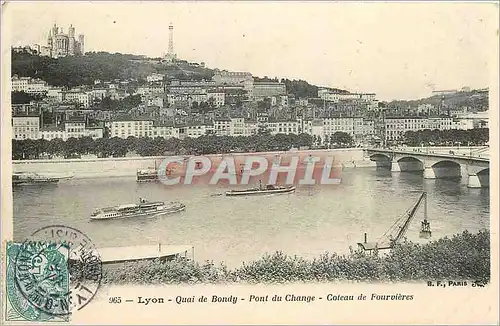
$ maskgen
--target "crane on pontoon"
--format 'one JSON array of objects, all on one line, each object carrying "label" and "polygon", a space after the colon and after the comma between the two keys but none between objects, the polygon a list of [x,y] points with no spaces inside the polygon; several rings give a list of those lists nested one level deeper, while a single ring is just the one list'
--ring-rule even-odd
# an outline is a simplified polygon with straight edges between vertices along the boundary
[{"label": "crane on pontoon", "polygon": [[364,234],[364,243],[358,243],[358,247],[365,251],[381,250],[386,249],[392,249],[394,245],[401,241],[406,233],[411,222],[415,216],[419,207],[424,206],[424,219],[421,223],[420,237],[428,239],[431,235],[430,223],[427,218],[427,192],[422,192],[415,204],[411,207],[401,216],[393,224],[376,242],[367,242],[367,233]]}]

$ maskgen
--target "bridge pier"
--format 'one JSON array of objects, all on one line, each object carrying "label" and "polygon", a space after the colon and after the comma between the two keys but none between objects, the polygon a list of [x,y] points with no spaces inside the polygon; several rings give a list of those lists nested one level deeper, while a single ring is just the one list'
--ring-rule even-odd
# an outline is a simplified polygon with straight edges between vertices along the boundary
[{"label": "bridge pier", "polygon": [[470,188],[485,188],[489,187],[489,169],[485,169],[481,170],[479,168],[469,167],[468,168],[468,182],[467,187]]},{"label": "bridge pier", "polygon": [[432,166],[428,167],[427,166],[424,168],[424,172],[423,175],[424,179],[435,179],[437,178],[435,172],[434,168]]},{"label": "bridge pier", "polygon": [[401,172],[401,168],[399,162],[394,160],[391,163],[391,172]]},{"label": "bridge pier", "polygon": [[482,186],[478,175],[476,174],[469,174],[468,177],[468,183],[467,187],[470,188],[481,188]]}]

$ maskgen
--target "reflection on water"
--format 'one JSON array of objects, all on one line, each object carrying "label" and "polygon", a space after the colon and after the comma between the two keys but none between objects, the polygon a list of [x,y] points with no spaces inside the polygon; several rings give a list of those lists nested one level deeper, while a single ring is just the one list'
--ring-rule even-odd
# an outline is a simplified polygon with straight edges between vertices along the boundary
[{"label": "reflection on water", "polygon": [[[392,173],[386,169],[345,169],[342,175],[342,184],[325,186],[299,186],[294,194],[235,198],[214,195],[226,190],[205,185],[174,187],[151,183],[136,183],[134,177],[124,177],[72,180],[61,182],[55,186],[16,187],[13,191],[14,203],[14,235],[16,240],[23,239],[41,227],[52,224],[63,224],[79,229],[88,235],[97,246],[118,246],[148,244],[189,244],[195,246],[195,255],[198,260],[224,261],[231,266],[261,257],[266,252],[271,253],[278,250],[307,257],[314,257],[326,251],[348,252],[348,247],[363,239],[363,233],[367,231],[369,240],[374,240],[384,233],[394,222],[397,217],[413,205],[422,191],[428,192],[428,213],[434,238],[453,234],[467,229],[473,232],[483,228],[489,228],[489,189],[468,189],[464,180],[427,180],[417,173]],[[99,221],[90,221],[89,216],[94,208],[134,202],[140,197],[156,200],[181,200],[187,207],[186,212],[160,217]],[[418,237],[419,225],[424,213],[418,212],[407,233],[408,240],[423,242]]]}]

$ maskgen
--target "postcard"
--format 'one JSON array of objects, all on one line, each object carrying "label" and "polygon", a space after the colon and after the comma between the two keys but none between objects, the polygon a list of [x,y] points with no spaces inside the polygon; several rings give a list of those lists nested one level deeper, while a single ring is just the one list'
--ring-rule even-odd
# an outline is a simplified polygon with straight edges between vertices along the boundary
[{"label": "postcard", "polygon": [[498,324],[498,81],[499,77],[498,2],[273,2],[251,1],[33,2],[7,1],[2,4],[1,226],[2,244],[2,319],[3,324],[167,325],[234,324],[359,325],[382,324]]}]

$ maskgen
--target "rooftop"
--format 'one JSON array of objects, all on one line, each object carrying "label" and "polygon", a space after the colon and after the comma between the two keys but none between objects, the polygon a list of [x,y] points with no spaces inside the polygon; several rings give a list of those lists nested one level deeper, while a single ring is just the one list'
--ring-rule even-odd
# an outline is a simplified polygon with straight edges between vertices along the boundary
[{"label": "rooftop", "polygon": [[40,117],[40,114],[34,113],[17,113],[13,115],[12,118],[32,117],[35,118],[35,117],[38,118]]},{"label": "rooftop", "polygon": [[73,123],[85,123],[85,120],[80,118],[75,118],[73,117],[63,122],[66,124]]},{"label": "rooftop", "polygon": [[298,121],[297,120],[289,119],[269,119],[269,123],[282,123],[287,122],[294,123],[298,123]]},{"label": "rooftop", "polygon": [[[385,119],[427,119],[430,117],[416,116],[387,116],[389,117],[385,117]],[[443,118],[441,117],[433,117],[436,118]]]},{"label": "rooftop", "polygon": [[102,264],[117,263],[121,262],[139,260],[159,258],[174,256],[180,254],[184,255],[190,253],[194,250],[194,247],[186,245],[165,245],[160,244],[156,245],[137,246],[123,247],[114,247],[100,248],[96,250],[97,254],[100,256]]},{"label": "rooftop", "polygon": [[123,115],[112,118],[114,119],[110,122],[116,122],[135,121],[153,121],[153,119],[151,117],[147,116],[138,117],[134,117],[126,115]]},{"label": "rooftop", "polygon": [[254,82],[254,86],[265,85],[280,85],[285,86],[285,84],[284,83],[276,82],[267,81],[264,81],[260,82]]},{"label": "rooftop", "polygon": [[172,127],[174,126],[173,122],[169,121],[164,122],[154,121],[153,126],[158,127]]},{"label": "rooftop", "polygon": [[63,131],[65,130],[64,127],[60,126],[52,125],[45,125],[44,127],[40,128],[40,131]]}]

